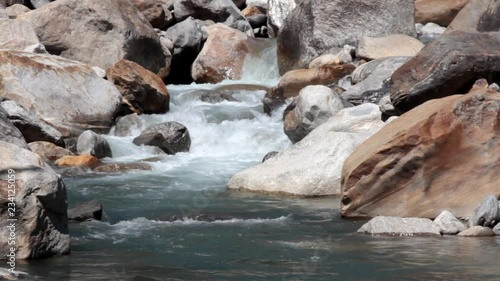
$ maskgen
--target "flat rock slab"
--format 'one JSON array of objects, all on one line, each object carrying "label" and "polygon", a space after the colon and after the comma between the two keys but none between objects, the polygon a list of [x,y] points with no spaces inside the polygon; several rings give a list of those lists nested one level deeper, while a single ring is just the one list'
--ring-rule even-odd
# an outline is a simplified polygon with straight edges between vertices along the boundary
[{"label": "flat rock slab", "polygon": [[458,236],[467,237],[489,237],[494,236],[496,235],[494,231],[490,228],[481,226],[474,226],[458,234]]},{"label": "flat rock slab", "polygon": [[390,217],[375,217],[360,228],[357,232],[374,235],[403,236],[441,236],[440,230],[430,219],[420,218],[412,218]]}]

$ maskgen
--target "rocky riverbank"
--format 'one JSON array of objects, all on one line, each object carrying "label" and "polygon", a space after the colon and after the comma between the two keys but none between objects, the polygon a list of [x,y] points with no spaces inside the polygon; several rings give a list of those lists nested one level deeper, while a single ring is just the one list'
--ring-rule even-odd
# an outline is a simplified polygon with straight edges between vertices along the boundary
[{"label": "rocky riverbank", "polygon": [[[241,79],[254,62],[269,63],[264,55],[277,43],[275,57],[281,78],[271,85],[256,80],[254,85],[239,83],[183,92],[187,97],[211,104],[236,102],[241,94],[266,91],[261,107],[241,113],[241,118],[258,119],[252,110],[276,116],[283,112],[283,132],[292,144],[284,150],[268,155],[263,163],[236,173],[228,183],[228,189],[298,197],[340,196],[342,215],[346,218],[376,218],[359,231],[374,234],[457,234],[466,236],[498,234],[500,183],[500,45],[499,3],[492,0],[448,1],[418,0],[365,1],[289,0],[250,1],[154,0],[0,0],[0,167],[1,220],[0,255],[7,255],[8,244],[7,219],[12,216],[19,220],[16,249],[17,259],[33,259],[70,253],[69,220],[101,219],[103,207],[99,202],[91,202],[72,210],[68,219],[66,187],[60,175],[121,174],[133,170],[152,170],[156,159],[178,154],[189,154],[199,144],[191,127],[172,118],[146,126],[141,116],[167,114],[172,108],[170,84],[211,83]],[[109,141],[110,136],[129,136],[132,144],[152,151],[155,156],[139,162],[116,162]],[[15,174],[15,196],[9,195],[11,174]],[[469,220],[469,230],[456,217]],[[9,203],[15,203],[15,212],[8,211]]]}]

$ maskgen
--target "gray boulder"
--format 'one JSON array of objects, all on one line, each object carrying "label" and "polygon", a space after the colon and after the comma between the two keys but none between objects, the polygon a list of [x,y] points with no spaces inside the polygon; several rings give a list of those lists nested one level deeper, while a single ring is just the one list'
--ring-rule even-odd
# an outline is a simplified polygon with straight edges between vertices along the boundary
[{"label": "gray boulder", "polygon": [[190,17],[178,23],[168,29],[165,36],[173,42],[172,63],[172,69],[176,69],[168,77],[167,81],[171,83],[188,83],[192,82],[191,73],[191,66],[199,54],[208,35],[202,28],[202,22],[191,17]]},{"label": "gray boulder", "polygon": [[8,117],[11,121],[21,132],[28,143],[38,141],[44,141],[53,143],[59,146],[64,147],[65,145],[62,134],[57,130],[53,127],[41,120],[33,114],[27,111],[22,107],[13,101],[5,101],[1,103],[2,107],[6,110]]},{"label": "gray boulder", "polygon": [[340,193],[342,168],[345,160],[361,143],[385,125],[380,119],[380,112],[377,105],[369,104],[363,105],[344,109],[308,134],[304,139],[263,163],[240,172],[231,178],[227,186],[231,189],[240,190],[240,189],[257,192],[309,197],[316,196],[336,195]]},{"label": "gray boulder", "polygon": [[98,134],[92,131],[88,130],[80,135],[77,140],[77,150],[78,154],[85,155],[92,155],[100,159],[107,157],[112,157],[112,152],[108,142],[107,142],[105,138]]},{"label": "gray boulder", "polygon": [[44,5],[40,8],[19,16],[18,18],[28,21],[33,26],[39,37],[41,42],[46,48],[49,53],[57,55],[107,69],[123,58],[137,63],[149,70],[158,74],[162,73],[162,68],[166,67],[167,62],[158,37],[153,28],[146,19],[133,5],[130,1],[112,0],[60,0]]},{"label": "gray boulder", "polygon": [[0,141],[11,143],[26,149],[29,149],[27,144],[22,134],[12,123],[9,119],[8,114],[0,104]]},{"label": "gray boulder", "polygon": [[286,114],[284,122],[284,132],[294,144],[301,140],[316,128],[327,121],[331,117],[337,114],[340,110],[344,108],[341,98],[333,92],[330,88],[320,85],[315,86],[308,86],[301,90],[295,104],[295,108]]},{"label": "gray boulder", "polygon": [[498,200],[495,196],[491,195],[485,198],[475,209],[471,215],[470,214],[469,221],[470,227],[479,226],[493,227],[493,226],[500,221],[500,214],[499,209]]},{"label": "gray boulder", "polygon": [[103,131],[107,131],[120,107],[121,101],[121,94],[112,83],[97,76],[90,66],[74,61],[55,56],[15,52],[0,50],[0,84],[3,85],[2,96],[15,102],[43,121],[57,129],[65,137],[77,136],[83,131],[88,129]]},{"label": "gray boulder", "polygon": [[137,137],[132,141],[136,145],[141,145],[156,146],[162,149],[166,154],[175,154],[179,152],[189,152],[191,141],[189,133],[185,126],[177,122],[167,122],[165,123],[156,124],[147,128]]},{"label": "gray boulder", "polygon": [[304,0],[269,0],[268,3],[267,18],[267,22],[269,37],[273,38],[278,36],[278,32],[282,26],[285,19],[288,15],[297,5]]},{"label": "gray boulder", "polygon": [[440,231],[442,234],[453,235],[463,231],[466,229],[466,226],[456,218],[453,214],[446,210],[445,210],[435,219],[433,223],[438,227],[439,227]]},{"label": "gray boulder", "polygon": [[[35,153],[12,144],[0,141],[0,181],[7,182],[9,175],[15,175],[16,192],[15,197],[16,211],[16,237],[17,259],[33,259],[70,253],[70,239],[68,225],[66,188],[61,178]],[[5,257],[9,248],[8,243],[9,231],[7,227],[10,223],[9,213],[5,211],[0,214],[0,256]],[[0,205],[5,206],[10,202],[7,197],[2,196]],[[7,185],[2,185],[2,192],[7,195]]]},{"label": "gray boulder", "polygon": [[390,0],[386,1],[356,0],[347,1],[341,0],[306,0],[291,12],[285,20],[278,37],[278,60],[280,73],[284,74],[293,69],[306,68],[313,59],[321,55],[329,53],[336,54],[346,43],[356,47],[362,36],[378,37],[393,34],[403,34],[415,36],[414,13],[415,9],[414,0]]},{"label": "gray boulder", "polygon": [[78,205],[68,210],[68,220],[73,221],[81,222],[89,220],[101,220],[102,218],[103,209],[102,204],[95,200],[94,200]]},{"label": "gray boulder", "polygon": [[202,20],[211,20],[215,22],[223,23],[228,26],[239,30],[246,33],[249,36],[253,36],[253,29],[235,4],[230,0],[214,0],[210,1],[202,0],[174,0],[174,16],[178,22],[185,20],[186,18],[191,17]]},{"label": "gray boulder", "polygon": [[478,226],[474,226],[459,233],[458,236],[467,237],[491,237],[496,235],[496,234],[492,229],[488,227]]},{"label": "gray boulder", "polygon": [[420,218],[384,217],[380,216],[372,219],[361,227],[357,232],[374,235],[401,236],[441,236],[439,227],[435,226],[430,219]]},{"label": "gray boulder", "polygon": [[116,136],[123,137],[129,136],[133,135],[134,131],[136,131],[143,127],[145,125],[145,121],[137,114],[136,113],[128,115],[127,115],[123,117],[119,118],[112,130],[111,132]]}]

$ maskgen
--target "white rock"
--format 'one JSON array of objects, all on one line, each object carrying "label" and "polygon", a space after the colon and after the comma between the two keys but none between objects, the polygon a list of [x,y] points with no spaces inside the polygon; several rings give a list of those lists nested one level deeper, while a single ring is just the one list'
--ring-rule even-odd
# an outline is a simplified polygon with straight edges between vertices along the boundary
[{"label": "white rock", "polygon": [[267,10],[268,24],[267,22],[269,33],[269,37],[276,37],[278,34],[278,32],[287,16],[296,6],[296,0],[269,0],[268,3],[268,12]]},{"label": "white rock", "polygon": [[456,218],[453,214],[446,210],[445,210],[435,219],[433,223],[439,228],[442,234],[447,234],[451,235],[456,234],[465,230],[466,226]]},{"label": "white rock", "polygon": [[344,109],[314,130],[301,141],[272,158],[261,164],[247,169],[236,174],[229,182],[228,187],[232,189],[242,189],[259,192],[281,194],[288,194],[302,196],[318,196],[339,194],[342,167],[345,160],[361,143],[384,126],[384,122],[380,121],[380,112],[377,105],[371,104],[364,104],[359,106]]},{"label": "white rock", "polygon": [[372,219],[361,227],[357,232],[374,235],[404,236],[440,236],[440,230],[431,220],[423,218],[412,218],[390,217],[379,216]]},{"label": "white rock", "polygon": [[427,23],[426,25],[421,27],[419,34],[427,35],[430,34],[441,34],[445,32],[446,28],[434,23]]}]

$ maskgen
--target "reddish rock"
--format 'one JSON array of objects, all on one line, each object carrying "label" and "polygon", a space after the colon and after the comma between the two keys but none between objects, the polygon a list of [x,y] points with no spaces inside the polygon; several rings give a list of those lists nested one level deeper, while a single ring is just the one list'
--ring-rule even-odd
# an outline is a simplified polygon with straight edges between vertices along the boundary
[{"label": "reddish rock", "polygon": [[128,107],[131,112],[138,113],[163,113],[168,111],[170,98],[169,93],[164,83],[160,77],[144,68],[138,64],[127,60],[121,60],[109,69],[106,71],[107,79],[114,83],[122,94],[125,106]]},{"label": "reddish rock", "polygon": [[500,2],[497,0],[471,0],[458,14],[450,24],[446,32],[450,32],[455,30],[459,30],[469,32],[495,32],[500,31]]},{"label": "reddish rock", "polygon": [[61,167],[87,167],[92,169],[100,165],[101,161],[97,158],[95,156],[89,155],[79,155],[77,156],[65,156],[59,159],[55,162],[56,166]]},{"label": "reddish rock", "polygon": [[434,218],[444,209],[448,210],[458,217],[467,217],[481,200],[487,195],[500,196],[500,92],[489,89],[484,82],[466,95],[456,95],[428,102],[408,112],[390,123],[360,146],[346,161],[343,168],[342,186],[342,215],[348,217],[392,216]]},{"label": "reddish rock", "polygon": [[425,24],[430,22],[438,24],[442,26],[448,26],[459,12],[470,0],[415,0],[415,22]]},{"label": "reddish rock", "polygon": [[165,12],[162,5],[162,2],[158,0],[131,0],[132,4],[143,14],[153,27],[161,29],[165,27],[166,23],[166,19]]}]

